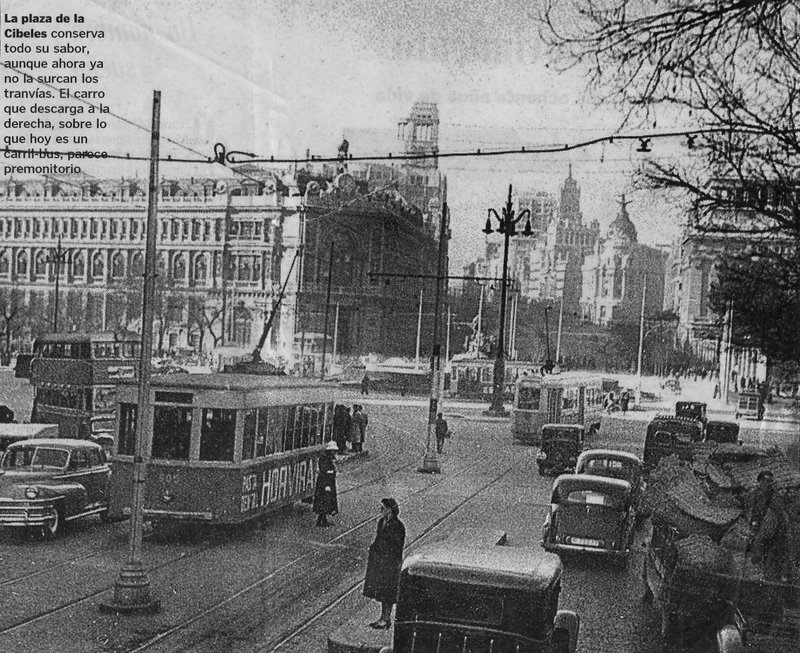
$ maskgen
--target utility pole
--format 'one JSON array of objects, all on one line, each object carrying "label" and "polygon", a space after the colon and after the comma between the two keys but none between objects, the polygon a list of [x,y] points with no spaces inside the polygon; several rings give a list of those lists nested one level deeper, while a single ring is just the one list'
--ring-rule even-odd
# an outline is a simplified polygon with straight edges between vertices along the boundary
[{"label": "utility pole", "polygon": [[324,319],[323,347],[320,378],[325,379],[325,365],[327,349],[327,339],[329,315],[332,278],[333,267],[334,241],[331,239],[330,247],[328,273]]},{"label": "utility pole", "polygon": [[54,299],[53,330],[54,334],[58,332],[59,300],[61,264],[65,261],[66,253],[62,249],[62,236],[58,235],[57,247],[55,251],[51,251],[47,258],[47,262],[53,264],[55,268],[54,273],[55,280]]},{"label": "utility pole", "polygon": [[336,306],[334,329],[333,345],[332,358],[334,364],[336,364],[337,347],[338,343],[338,337],[339,317],[340,305],[337,301]]},{"label": "utility pole", "polygon": [[416,348],[415,361],[415,368],[419,368],[420,356],[421,334],[422,314],[422,310],[423,306],[422,302],[423,298],[423,292],[420,288],[419,299],[418,321],[417,330]]},{"label": "utility pole", "polygon": [[644,276],[640,320],[640,328],[638,349],[637,370],[637,387],[635,393],[634,405],[639,406],[641,402],[642,370],[643,341],[644,339],[644,323],[647,283],[647,275]]},{"label": "utility pole", "polygon": [[449,217],[447,202],[443,202],[440,224],[439,244],[437,262],[437,273],[433,312],[433,338],[430,365],[430,393],[426,448],[422,464],[418,471],[425,473],[441,473],[435,442],[435,430],[441,391],[441,347],[439,330],[440,306],[442,286],[447,280],[445,266],[448,245],[447,240]]},{"label": "utility pole", "polygon": [[563,293],[562,289],[562,295],[560,304],[559,315],[557,338],[556,352],[555,359],[556,364],[560,364],[561,352],[561,340],[562,334],[563,314],[564,304]]},{"label": "utility pole", "polygon": [[107,613],[128,614],[154,613],[160,610],[160,601],[151,597],[149,577],[140,559],[142,544],[143,518],[147,468],[150,456],[150,439],[152,435],[150,391],[151,362],[153,345],[153,322],[156,269],[156,243],[158,196],[159,192],[158,176],[161,92],[154,90],[152,118],[150,169],[142,310],[141,349],[139,368],[138,403],[135,430],[135,452],[133,476],[133,490],[128,560],[121,570],[114,587],[113,597],[110,603],[100,603],[100,610]]}]

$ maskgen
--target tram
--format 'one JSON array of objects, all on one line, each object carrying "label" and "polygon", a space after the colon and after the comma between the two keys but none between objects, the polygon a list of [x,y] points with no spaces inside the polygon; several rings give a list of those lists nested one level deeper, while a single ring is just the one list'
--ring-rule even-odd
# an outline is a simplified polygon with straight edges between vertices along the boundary
[{"label": "tram", "polygon": [[[464,358],[454,357],[450,364],[450,396],[459,398],[486,401],[490,401],[493,396],[493,386],[495,359],[481,358]],[[513,398],[517,379],[525,372],[530,372],[540,369],[542,364],[528,361],[506,360],[504,376],[504,398],[509,401]]]},{"label": "tram", "polygon": [[[200,375],[170,375],[152,377],[150,391],[152,427],[148,433],[144,517],[161,525],[180,522],[234,525],[254,519],[291,502],[313,496],[319,458],[325,443],[331,439],[335,388],[328,384],[292,377],[217,373]],[[113,518],[123,518],[131,514],[136,421],[138,408],[138,384],[121,382],[117,391],[117,425],[109,515]]]},{"label": "tram", "polygon": [[113,436],[115,411],[115,384],[122,379],[135,379],[138,375],[140,351],[140,336],[131,332],[100,332],[96,333],[58,333],[41,336],[34,341],[30,381],[34,389],[33,407],[30,421],[36,423],[54,423],[59,425],[59,437],[102,440]]},{"label": "tram", "polygon": [[523,376],[518,379],[515,390],[511,421],[513,437],[520,442],[537,445],[541,444],[541,429],[546,424],[582,424],[589,435],[599,430],[606,387],[615,387],[616,382],[590,373],[571,372],[562,374],[544,376],[534,375]]}]

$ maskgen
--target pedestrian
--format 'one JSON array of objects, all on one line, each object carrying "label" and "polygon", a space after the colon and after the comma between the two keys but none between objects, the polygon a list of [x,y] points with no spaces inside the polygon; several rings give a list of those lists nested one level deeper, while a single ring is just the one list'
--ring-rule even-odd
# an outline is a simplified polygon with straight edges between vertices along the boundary
[{"label": "pedestrian", "polygon": [[627,390],[622,393],[620,400],[620,407],[623,414],[627,412],[629,405],[630,400],[630,396]]},{"label": "pedestrian", "polygon": [[363,452],[363,443],[365,439],[365,433],[368,422],[368,418],[361,405],[353,405],[353,414],[351,420],[350,436],[351,448],[353,452]]},{"label": "pedestrian", "polygon": [[769,470],[762,470],[757,477],[758,485],[753,494],[750,521],[751,534],[750,549],[753,562],[757,564],[762,563],[765,580],[788,580],[787,565],[787,515],[781,499],[775,489],[773,473]]},{"label": "pedestrian", "polygon": [[361,384],[361,395],[369,395],[370,379],[369,375],[365,372],[364,376],[362,377]]},{"label": "pedestrian", "polygon": [[369,624],[376,629],[388,629],[391,624],[391,615],[393,607],[397,600],[398,585],[406,533],[404,524],[399,519],[399,505],[394,498],[383,498],[381,502],[381,510],[374,541],[370,546],[363,590],[364,596],[381,602],[381,617],[376,621]]},{"label": "pedestrian", "polygon": [[328,515],[338,515],[338,503],[336,481],[335,453],[339,450],[337,443],[331,439],[326,445],[320,458],[313,502],[313,510],[318,516],[316,524],[319,527],[329,527]]},{"label": "pedestrian", "polygon": [[437,450],[438,455],[442,453],[445,439],[449,437],[448,422],[443,418],[443,414],[439,412],[435,421],[435,431]]},{"label": "pedestrian", "polygon": [[333,438],[336,442],[338,446],[340,454],[345,454],[347,450],[346,442],[349,436],[349,431],[346,424],[346,406],[336,404],[334,408],[333,425]]},{"label": "pedestrian", "polygon": [[351,410],[349,406],[344,406],[342,427],[343,429],[342,433],[344,450],[347,451],[346,443],[350,438],[350,434],[352,426],[352,417],[350,412]]},{"label": "pedestrian", "polygon": [[713,394],[713,398],[715,399],[721,397],[721,394],[720,385],[718,381],[714,386]]}]

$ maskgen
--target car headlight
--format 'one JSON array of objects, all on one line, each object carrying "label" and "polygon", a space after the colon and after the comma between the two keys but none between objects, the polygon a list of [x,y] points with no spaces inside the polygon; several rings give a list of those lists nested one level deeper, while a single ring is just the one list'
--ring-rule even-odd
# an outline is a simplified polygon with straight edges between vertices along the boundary
[{"label": "car headlight", "polygon": [[31,499],[36,499],[40,494],[39,488],[31,486],[26,488],[25,493],[26,498]]}]

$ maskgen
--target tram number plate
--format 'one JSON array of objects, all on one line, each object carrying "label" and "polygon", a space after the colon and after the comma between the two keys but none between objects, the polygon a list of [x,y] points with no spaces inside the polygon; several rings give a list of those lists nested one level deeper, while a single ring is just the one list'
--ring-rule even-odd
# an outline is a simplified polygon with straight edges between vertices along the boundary
[{"label": "tram number plate", "polygon": [[170,473],[161,472],[159,475],[159,481],[164,484],[178,484],[181,479],[181,475],[176,472],[168,472]]}]

